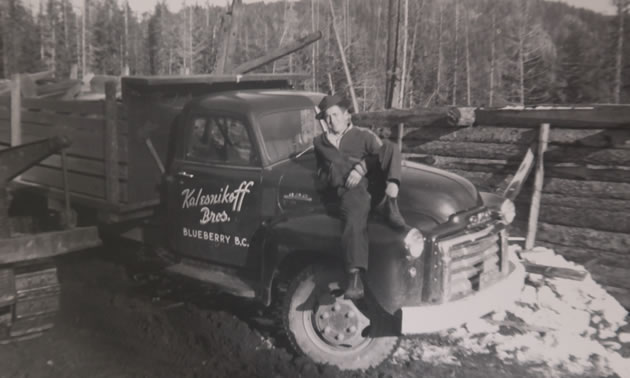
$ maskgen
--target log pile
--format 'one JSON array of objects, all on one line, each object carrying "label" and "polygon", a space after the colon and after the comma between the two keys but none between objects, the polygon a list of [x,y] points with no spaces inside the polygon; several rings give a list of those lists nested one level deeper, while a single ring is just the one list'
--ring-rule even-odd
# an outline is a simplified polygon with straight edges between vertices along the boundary
[{"label": "log pile", "polygon": [[[544,183],[542,193],[536,244],[552,248],[572,260],[587,264],[595,279],[616,295],[625,306],[630,306],[630,106],[597,105],[599,106],[475,109],[461,108],[394,110],[355,114],[352,121],[365,126],[394,126],[401,121],[405,123],[403,151],[408,159],[443,168],[468,178],[483,190],[495,191],[509,174],[514,174],[528,149],[536,151],[540,123],[551,123],[547,150],[544,155]],[[532,195],[533,173],[517,198],[517,227],[524,233]],[[465,121],[457,114],[468,114]],[[391,138],[396,141],[397,135],[393,132]]]}]

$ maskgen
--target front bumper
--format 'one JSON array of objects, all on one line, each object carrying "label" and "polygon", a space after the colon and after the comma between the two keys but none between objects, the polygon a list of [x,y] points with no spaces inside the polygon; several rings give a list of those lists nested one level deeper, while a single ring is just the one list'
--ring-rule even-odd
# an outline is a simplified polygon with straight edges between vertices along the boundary
[{"label": "front bumper", "polygon": [[429,333],[460,326],[468,321],[476,319],[489,313],[506,307],[513,303],[523,289],[525,276],[525,270],[521,263],[512,259],[510,263],[510,272],[506,277],[481,291],[458,300],[437,305],[414,306],[401,308],[400,334],[412,334]]}]

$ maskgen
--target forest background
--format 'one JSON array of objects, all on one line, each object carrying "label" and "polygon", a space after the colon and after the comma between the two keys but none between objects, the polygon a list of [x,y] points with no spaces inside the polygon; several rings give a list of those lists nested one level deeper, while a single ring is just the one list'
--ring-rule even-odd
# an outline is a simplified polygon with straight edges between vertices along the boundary
[{"label": "forest background", "polygon": [[[389,66],[395,68],[394,107],[407,107],[442,105],[501,106],[514,104],[630,103],[630,51],[628,14],[629,0],[608,0],[617,8],[617,15],[610,16],[556,2],[537,0],[332,0],[340,40],[347,58],[361,110],[381,109],[385,102],[385,84]],[[220,45],[220,26],[225,7],[184,4],[178,12],[170,11],[165,2],[158,3],[152,12],[135,13],[124,0],[121,5],[115,0],[84,0],[84,8],[75,9],[70,0],[40,0],[34,12],[20,0],[1,0],[0,5],[0,77],[9,78],[16,73],[55,70],[57,77],[68,77],[75,64],[80,78],[85,73],[147,75],[199,74],[212,72]],[[306,88],[324,92],[346,91],[347,83],[334,34],[329,0],[303,0],[244,4],[233,62],[238,65],[314,31],[322,31],[321,40],[289,56],[261,68],[257,72],[301,72],[309,74]],[[396,51],[386,51],[392,48],[391,37],[398,40]]]}]

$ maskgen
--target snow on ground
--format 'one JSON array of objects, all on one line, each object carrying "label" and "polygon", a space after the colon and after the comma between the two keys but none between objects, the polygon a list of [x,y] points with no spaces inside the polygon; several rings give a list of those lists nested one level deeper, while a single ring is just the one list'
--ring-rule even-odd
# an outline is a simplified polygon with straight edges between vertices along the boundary
[{"label": "snow on ground", "polygon": [[[630,332],[620,332],[620,328],[627,325],[627,311],[588,275],[581,281],[558,278],[549,278],[529,273],[526,279],[526,284],[520,296],[512,306],[469,323],[459,328],[442,332],[439,337],[417,337],[404,339],[394,355],[394,361],[400,363],[406,360],[422,360],[429,363],[459,365],[458,356],[481,354],[493,354],[506,363],[530,364],[548,376],[561,376],[566,373],[605,376],[616,374],[621,378],[630,377],[630,358],[624,358],[620,353],[621,348],[630,349]],[[550,249],[537,248],[521,255],[524,259],[533,263],[585,271],[583,267],[568,261]],[[517,248],[513,246],[512,253],[518,252]]]}]

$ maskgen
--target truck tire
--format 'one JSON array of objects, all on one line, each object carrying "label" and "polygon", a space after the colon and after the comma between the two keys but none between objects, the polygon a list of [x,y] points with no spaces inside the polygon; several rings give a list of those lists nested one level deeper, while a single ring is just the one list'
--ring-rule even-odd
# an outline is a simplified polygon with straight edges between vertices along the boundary
[{"label": "truck tire", "polygon": [[299,273],[290,283],[282,307],[282,314],[284,331],[295,351],[310,358],[315,362],[333,365],[343,370],[362,370],[377,366],[391,355],[398,343],[398,336],[371,337],[370,334],[382,334],[376,331],[384,325],[374,317],[371,322],[367,317],[365,309],[360,310],[354,302],[343,298],[343,292],[341,284],[345,278],[342,270],[322,265],[311,265]]}]

